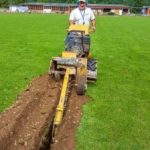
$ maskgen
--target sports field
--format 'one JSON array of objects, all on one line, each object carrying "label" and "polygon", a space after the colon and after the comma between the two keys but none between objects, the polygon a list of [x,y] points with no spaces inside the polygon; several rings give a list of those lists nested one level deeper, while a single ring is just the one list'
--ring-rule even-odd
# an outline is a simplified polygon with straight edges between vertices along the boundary
[{"label": "sports field", "polygon": [[[140,149],[149,150],[150,148],[150,87],[149,89],[150,81],[150,17],[121,17],[115,16],[111,17],[105,16],[107,17],[97,17],[97,28],[96,32],[91,34],[91,51],[93,55],[98,61],[98,78],[97,83],[88,85],[87,94],[90,98],[89,102],[83,107],[83,117],[82,119],[76,135],[76,150],[105,150],[109,149],[118,150],[142,150]],[[18,94],[25,89],[32,79],[42,74],[47,73],[50,57],[59,55],[64,48],[64,41],[68,24],[68,16],[64,15],[25,14],[0,14],[0,110],[1,112],[12,104],[15,100]]]}]

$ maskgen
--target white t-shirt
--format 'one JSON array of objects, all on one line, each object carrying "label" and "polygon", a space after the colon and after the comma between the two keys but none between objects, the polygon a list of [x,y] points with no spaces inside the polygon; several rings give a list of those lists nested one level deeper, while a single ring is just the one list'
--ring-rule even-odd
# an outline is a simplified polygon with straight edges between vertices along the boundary
[{"label": "white t-shirt", "polygon": [[83,9],[82,11],[78,8],[75,9],[71,12],[69,20],[71,20],[75,22],[75,24],[85,24],[89,26],[90,26],[90,21],[95,19],[95,17],[93,11],[92,12],[91,8],[86,7],[84,11]]}]

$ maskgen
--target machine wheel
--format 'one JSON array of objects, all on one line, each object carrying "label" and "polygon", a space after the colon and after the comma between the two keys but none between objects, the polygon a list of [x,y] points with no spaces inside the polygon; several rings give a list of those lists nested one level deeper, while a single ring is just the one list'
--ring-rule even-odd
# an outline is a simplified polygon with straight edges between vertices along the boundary
[{"label": "machine wheel", "polygon": [[81,64],[82,65],[77,68],[76,84],[76,91],[78,95],[84,95],[84,94],[86,90],[87,79],[86,72],[86,67],[85,66]]},{"label": "machine wheel", "polygon": [[82,77],[78,77],[77,82],[77,84],[76,91],[78,95],[84,95],[84,94],[86,90],[86,78]]},{"label": "machine wheel", "polygon": [[97,67],[97,63],[95,59],[89,59],[87,65],[88,70],[92,71],[96,71]]},{"label": "machine wheel", "polygon": [[55,71],[54,76],[54,77],[56,81],[60,81],[61,78],[61,74],[57,71]]}]

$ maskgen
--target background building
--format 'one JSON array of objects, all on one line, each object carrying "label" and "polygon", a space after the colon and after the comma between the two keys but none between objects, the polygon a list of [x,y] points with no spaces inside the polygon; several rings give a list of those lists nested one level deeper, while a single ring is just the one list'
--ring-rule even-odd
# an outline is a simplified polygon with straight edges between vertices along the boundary
[{"label": "background building", "polygon": [[[22,4],[22,6],[28,6],[30,12],[39,12],[56,13],[64,13],[69,14],[73,9],[77,7],[77,5],[75,4],[58,3],[57,3],[24,3],[26,4]],[[102,4],[89,4],[88,7],[92,8],[92,9],[96,15],[102,15],[107,14],[111,12],[115,14],[116,14],[120,15],[129,13],[129,7],[124,5],[118,5]]]},{"label": "background building", "polygon": [[149,16],[150,14],[150,6],[143,6],[142,10],[142,14],[145,15]]}]

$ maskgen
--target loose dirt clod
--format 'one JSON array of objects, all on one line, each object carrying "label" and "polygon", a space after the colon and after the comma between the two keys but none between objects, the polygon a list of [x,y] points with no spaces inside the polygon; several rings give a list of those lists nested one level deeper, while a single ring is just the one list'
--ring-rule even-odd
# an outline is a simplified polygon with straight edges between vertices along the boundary
[{"label": "loose dirt clod", "polygon": [[58,101],[58,93],[60,93],[60,89],[61,82],[57,83],[51,78],[47,75],[43,75],[33,80],[31,84],[18,98],[15,104],[10,108],[6,110],[0,114],[0,150],[19,150],[17,149],[25,150],[36,150],[40,149],[47,150],[49,149],[54,150],[65,150],[65,149],[69,150],[73,150],[75,145],[75,136],[76,128],[78,127],[81,116],[82,105],[88,100],[85,96],[77,96],[75,91],[73,88],[70,94],[66,108],[65,114],[61,125],[59,126],[57,134],[55,138],[56,143],[50,144],[51,137],[50,136],[52,119],[54,118],[55,109],[57,105]]},{"label": "loose dirt clod", "polygon": [[25,141],[23,139],[19,139],[18,142],[18,144],[23,145],[25,145]]}]

